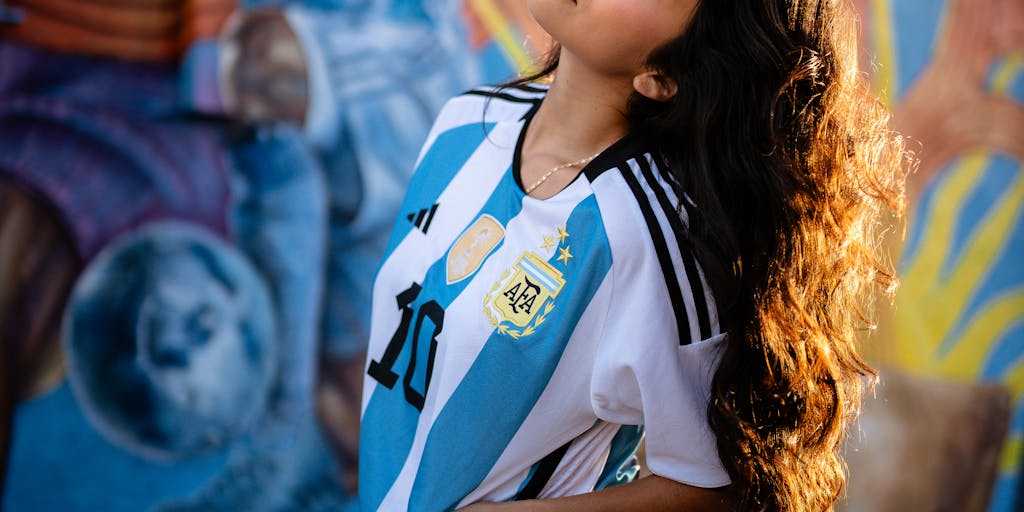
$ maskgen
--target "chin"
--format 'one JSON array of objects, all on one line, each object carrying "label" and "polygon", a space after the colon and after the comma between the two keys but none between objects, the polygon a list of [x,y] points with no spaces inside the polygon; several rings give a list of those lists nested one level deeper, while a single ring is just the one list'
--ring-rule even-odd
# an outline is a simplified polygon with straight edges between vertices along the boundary
[{"label": "chin", "polygon": [[531,15],[538,25],[553,38],[557,41],[561,41],[560,34],[561,30],[561,26],[564,22],[568,11],[576,6],[576,0],[527,0],[527,6]]}]

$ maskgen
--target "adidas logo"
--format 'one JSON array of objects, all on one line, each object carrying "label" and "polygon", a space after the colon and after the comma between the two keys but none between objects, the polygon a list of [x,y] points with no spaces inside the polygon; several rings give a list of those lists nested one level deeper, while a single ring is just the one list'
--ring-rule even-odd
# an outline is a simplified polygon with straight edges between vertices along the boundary
[{"label": "adidas logo", "polygon": [[435,203],[432,207],[419,210],[418,212],[409,213],[406,217],[409,222],[413,223],[415,227],[420,229],[426,235],[432,220],[435,213],[438,208],[439,204]]}]

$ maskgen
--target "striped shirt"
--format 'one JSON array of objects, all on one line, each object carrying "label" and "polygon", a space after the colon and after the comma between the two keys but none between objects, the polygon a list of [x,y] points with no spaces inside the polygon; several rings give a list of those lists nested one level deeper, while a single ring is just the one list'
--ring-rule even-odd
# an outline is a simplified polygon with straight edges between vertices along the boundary
[{"label": "striped shirt", "polygon": [[497,501],[578,494],[630,480],[635,473],[633,452],[645,434],[648,466],[653,473],[694,486],[715,487],[729,484],[706,421],[710,382],[724,341],[711,295],[685,238],[686,215],[677,211],[679,200],[643,139],[628,134],[589,163],[571,185],[544,201],[525,194],[517,177],[524,132],[546,91],[542,86],[529,85],[515,88],[474,90],[450,100],[433,126],[419,160],[374,287],[370,342],[363,398],[360,456],[360,501],[363,510],[450,510],[478,501]]}]

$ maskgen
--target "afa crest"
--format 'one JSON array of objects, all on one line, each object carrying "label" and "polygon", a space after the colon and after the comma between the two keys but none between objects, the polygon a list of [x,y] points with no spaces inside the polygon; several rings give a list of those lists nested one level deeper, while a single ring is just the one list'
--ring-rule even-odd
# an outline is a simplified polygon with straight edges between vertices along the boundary
[{"label": "afa crest", "polygon": [[528,252],[523,254],[511,269],[507,269],[484,298],[484,312],[498,332],[517,338],[530,335],[543,323],[554,307],[554,301],[565,284],[562,273],[534,252]]}]

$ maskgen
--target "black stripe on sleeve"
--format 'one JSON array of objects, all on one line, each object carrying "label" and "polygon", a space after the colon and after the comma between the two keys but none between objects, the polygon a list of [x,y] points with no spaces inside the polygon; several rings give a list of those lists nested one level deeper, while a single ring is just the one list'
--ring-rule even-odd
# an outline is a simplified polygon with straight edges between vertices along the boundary
[{"label": "black stripe on sleeve", "polygon": [[646,195],[628,164],[620,164],[619,170],[635,197],[642,213],[651,236],[675,314],[680,344],[689,344],[692,340],[689,321],[679,284],[673,266],[664,235]]},{"label": "black stripe on sleeve", "polygon": [[528,500],[537,498],[552,476],[568,450],[572,442],[570,441],[546,456],[538,463],[535,470],[526,483],[516,495],[514,501]]},{"label": "black stripe on sleeve", "polygon": [[681,191],[682,187],[676,176],[669,172],[670,166],[666,157],[660,151],[652,154],[661,177],[667,181],[672,189],[676,191]]},{"label": "black stripe on sleeve", "polygon": [[659,176],[665,180],[669,185],[670,189],[676,192],[679,197],[688,218],[694,216],[694,203],[683,191],[683,187],[677,178],[669,171],[670,165],[662,153],[653,153],[652,157]]},{"label": "black stripe on sleeve", "polygon": [[[694,303],[699,325],[701,340],[712,337],[708,306],[694,255],[687,242],[685,230],[678,212],[672,205],[665,191],[656,179],[650,166],[647,158],[641,157],[637,160],[642,173],[655,195],[669,223],[677,241]],[[686,203],[686,198],[681,200]]]}]

